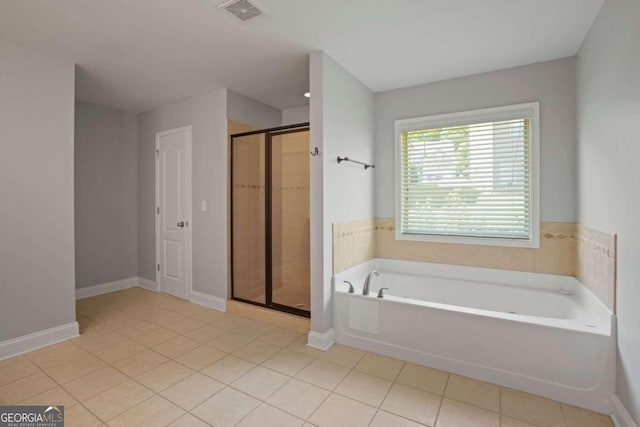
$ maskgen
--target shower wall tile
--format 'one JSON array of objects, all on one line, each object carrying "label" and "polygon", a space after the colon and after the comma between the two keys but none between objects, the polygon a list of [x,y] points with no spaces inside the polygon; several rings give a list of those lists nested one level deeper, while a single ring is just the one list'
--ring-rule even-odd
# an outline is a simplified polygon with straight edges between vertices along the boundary
[{"label": "shower wall tile", "polygon": [[576,277],[584,284],[610,309],[615,312],[616,276],[616,234],[605,233],[587,227],[582,225],[578,225],[577,230],[577,252]]}]

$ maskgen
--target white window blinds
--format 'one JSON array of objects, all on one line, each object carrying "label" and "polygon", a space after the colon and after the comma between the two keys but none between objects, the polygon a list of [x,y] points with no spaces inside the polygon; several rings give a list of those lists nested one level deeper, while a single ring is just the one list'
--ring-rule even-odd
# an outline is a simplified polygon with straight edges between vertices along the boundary
[{"label": "white window blinds", "polygon": [[532,237],[532,116],[505,114],[508,119],[484,120],[464,125],[442,126],[440,120],[437,127],[428,125],[421,128],[414,123],[409,130],[399,130],[400,163],[400,189],[399,206],[401,234],[408,234],[494,238],[501,239],[517,239],[530,241]]}]

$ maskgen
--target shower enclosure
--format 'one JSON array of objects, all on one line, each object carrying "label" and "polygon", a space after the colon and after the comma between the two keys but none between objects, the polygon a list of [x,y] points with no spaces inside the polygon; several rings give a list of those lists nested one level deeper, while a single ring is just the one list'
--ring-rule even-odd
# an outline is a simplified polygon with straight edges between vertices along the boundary
[{"label": "shower enclosure", "polygon": [[309,135],[309,123],[282,127],[231,135],[231,281],[232,299],[309,317],[310,301],[310,262]]}]

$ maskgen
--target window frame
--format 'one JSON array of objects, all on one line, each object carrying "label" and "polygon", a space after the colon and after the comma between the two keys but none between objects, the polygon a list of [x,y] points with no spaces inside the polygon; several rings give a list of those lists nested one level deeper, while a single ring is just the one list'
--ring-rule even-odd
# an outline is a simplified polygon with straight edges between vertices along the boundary
[{"label": "window frame", "polygon": [[[395,120],[394,124],[395,132],[394,154],[395,160],[394,166],[395,178],[395,239],[399,240],[459,244],[529,248],[539,248],[540,242],[540,102],[532,102],[480,109]],[[402,150],[401,132],[468,125],[492,121],[502,121],[526,118],[530,121],[530,150],[529,157],[531,174],[530,179],[530,239],[524,239],[496,237],[465,236],[402,233]]]}]

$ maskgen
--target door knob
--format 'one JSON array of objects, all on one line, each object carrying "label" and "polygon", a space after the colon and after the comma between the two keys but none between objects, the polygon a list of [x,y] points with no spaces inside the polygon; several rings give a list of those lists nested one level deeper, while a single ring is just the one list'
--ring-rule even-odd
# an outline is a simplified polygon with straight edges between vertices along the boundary
[{"label": "door knob", "polygon": [[177,226],[181,228],[183,228],[185,226],[185,222],[183,221],[181,221],[177,223]]}]

